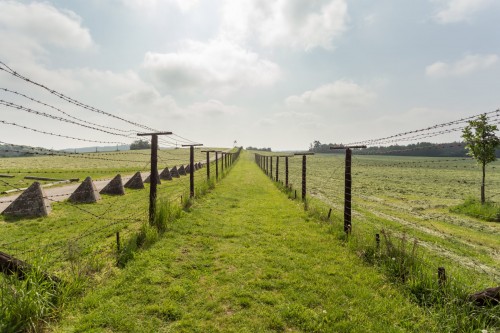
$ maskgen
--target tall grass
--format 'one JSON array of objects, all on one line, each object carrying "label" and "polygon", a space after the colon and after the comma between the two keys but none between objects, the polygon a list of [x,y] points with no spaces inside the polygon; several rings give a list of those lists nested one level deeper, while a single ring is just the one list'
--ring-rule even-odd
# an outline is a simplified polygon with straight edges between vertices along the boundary
[{"label": "tall grass", "polygon": [[[368,264],[377,267],[410,298],[416,303],[425,308],[436,318],[443,332],[496,332],[500,326],[500,306],[492,307],[481,307],[476,305],[468,300],[470,294],[479,290],[474,290],[475,273],[464,269],[452,276],[448,276],[445,283],[439,281],[434,257],[421,250],[417,239],[411,239],[405,234],[397,236],[386,230],[380,230],[380,241],[377,245],[371,229],[355,226],[353,231],[348,237],[343,231],[343,216],[337,213],[328,220],[329,207],[323,202],[315,198],[308,197],[304,203],[304,208],[310,216],[317,220],[329,223],[328,231],[337,235],[339,240],[356,253]],[[296,197],[293,189],[285,187],[278,183],[274,183],[292,200],[301,200],[300,196]]]},{"label": "tall grass", "polygon": [[67,281],[63,282],[53,280],[43,272],[42,266],[35,264],[20,278],[17,274],[13,275],[0,277],[0,332],[6,333],[15,332],[39,332],[46,323],[58,317],[60,311],[73,295],[78,292],[80,285],[69,277]]}]

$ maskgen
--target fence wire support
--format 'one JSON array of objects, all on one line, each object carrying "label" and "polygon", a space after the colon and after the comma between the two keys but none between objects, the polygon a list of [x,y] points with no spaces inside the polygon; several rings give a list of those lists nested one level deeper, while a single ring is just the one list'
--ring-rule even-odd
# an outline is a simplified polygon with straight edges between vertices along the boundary
[{"label": "fence wire support", "polygon": [[345,162],[345,184],[344,207],[344,231],[348,236],[352,230],[352,216],[351,212],[352,208],[351,206],[352,196],[352,176],[351,172],[352,164],[352,149],[356,149],[367,148],[363,145],[359,145],[357,146],[334,146],[329,148],[333,150],[344,149],[346,153]]},{"label": "fence wire support", "polygon": [[163,135],[171,135],[173,132],[158,132],[154,133],[138,133],[137,136],[151,136],[151,159],[150,190],[149,218],[149,223],[153,226],[156,212],[157,185],[159,180],[158,177],[158,169],[157,165],[158,161],[158,136]]},{"label": "fence wire support", "polygon": [[182,147],[189,147],[190,149],[190,198],[193,198],[195,194],[194,183],[194,147],[197,146],[203,146],[203,144],[183,144]]}]

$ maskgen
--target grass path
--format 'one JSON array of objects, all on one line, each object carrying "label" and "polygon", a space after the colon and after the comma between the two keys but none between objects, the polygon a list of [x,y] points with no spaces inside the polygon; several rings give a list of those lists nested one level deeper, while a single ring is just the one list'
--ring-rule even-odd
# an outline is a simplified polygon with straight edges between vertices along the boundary
[{"label": "grass path", "polygon": [[248,157],[245,153],[226,178],[218,184],[214,191],[194,204],[193,209],[174,222],[167,234],[148,250],[142,252],[124,269],[86,295],[81,302],[65,312],[63,321],[51,329],[56,332],[330,332],[426,332],[435,330],[433,321],[419,308],[407,300],[374,269],[363,265],[360,259],[346,248],[328,231],[328,227],[308,217],[297,202],[291,201],[275,187]]}]

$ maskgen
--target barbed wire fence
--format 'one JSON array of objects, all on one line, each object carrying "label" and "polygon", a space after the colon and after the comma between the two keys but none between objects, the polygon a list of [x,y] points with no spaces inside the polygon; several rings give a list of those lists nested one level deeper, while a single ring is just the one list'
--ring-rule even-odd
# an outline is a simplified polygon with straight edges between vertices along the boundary
[{"label": "barbed wire fence", "polygon": [[[43,175],[82,178],[92,175],[102,182],[109,181],[117,174],[148,173],[147,168],[151,161],[151,152],[138,151],[118,152],[118,145],[130,145],[141,131],[159,132],[151,127],[102,110],[79,101],[21,74],[0,61],[0,74],[8,75],[24,84],[25,91],[0,86],[0,107],[13,112],[22,113],[30,125],[23,124],[19,121],[0,120],[0,125],[15,128],[16,137],[22,135],[26,140],[28,132],[43,137],[56,137],[69,145],[73,142],[79,142],[110,145],[117,145],[117,151],[106,151],[80,152],[75,149],[56,150],[32,145],[10,143],[6,136],[0,138],[0,156],[24,156],[23,165],[4,161],[0,165],[0,189],[12,189],[20,192],[24,190],[22,186],[29,183],[21,177]],[[71,194],[83,194],[73,189],[67,193],[50,192],[42,198],[53,207],[54,213],[47,218],[31,219],[24,224],[24,218],[14,217],[24,212],[10,210],[10,215],[3,218],[7,222],[0,232],[0,251],[14,259],[20,258],[29,262],[45,257],[47,267],[54,271],[58,266],[61,270],[77,257],[91,259],[98,255],[116,258],[124,248],[124,236],[131,238],[148,219],[147,196],[138,190],[128,190],[125,196],[105,196],[96,204],[79,204],[64,200]],[[172,132],[168,137],[159,138],[160,143],[157,152],[161,172],[166,168],[187,168],[191,165],[193,172],[204,166],[223,164],[222,159],[205,161],[201,148],[194,149],[195,169],[185,149],[179,149],[183,145],[198,145],[198,142]],[[161,204],[182,206],[182,198],[188,190],[187,177],[183,177],[179,180],[174,176],[165,182],[169,185],[159,187],[157,199]],[[95,114],[99,117],[113,120],[113,126],[101,121],[92,121],[86,116],[76,116],[73,108]],[[57,98],[57,104],[33,96],[37,89]],[[39,128],[40,119],[47,119],[57,131]],[[0,205],[14,203],[16,198],[8,196],[0,196]],[[225,162],[227,168],[240,154],[226,150],[227,154],[235,158]],[[74,125],[84,131],[85,135],[79,136],[72,134]],[[196,178],[198,186],[202,186],[202,182],[214,181],[201,176]],[[35,225],[32,230],[26,227],[27,223]],[[59,184],[46,184],[44,190],[48,191],[46,186]],[[151,143],[151,139],[146,137],[146,141]]]},{"label": "barbed wire fence", "polygon": [[[475,115],[454,121],[380,138],[357,141],[341,146],[343,148],[353,145],[367,145],[369,149],[352,149],[352,171],[347,170],[344,156],[340,154],[329,154],[328,159],[313,155],[307,169],[308,176],[314,180],[307,182],[307,193],[331,207],[324,212],[324,220],[329,221],[333,210],[338,220],[356,218],[361,219],[360,225],[354,224],[353,228],[364,228],[367,223],[379,229],[383,224],[367,221],[362,212],[369,211],[379,215],[381,219],[388,219],[410,230],[420,230],[413,236],[431,249],[433,245],[420,238],[419,234],[438,235],[451,243],[461,242],[476,249],[478,245],[464,238],[457,239],[450,234],[443,233],[443,229],[431,222],[450,223],[474,227],[475,218],[490,220],[492,216],[478,215],[471,217],[460,215],[459,222],[450,221],[448,209],[445,213],[434,212],[428,213],[425,207],[433,207],[431,201],[437,198],[448,206],[462,202],[475,189],[479,190],[481,183],[479,177],[480,171],[475,160],[467,157],[422,157],[422,150],[440,150],[464,148],[466,143],[459,142],[451,144],[413,144],[406,147],[400,143],[410,143],[451,133],[461,132],[468,121],[475,119],[480,115]],[[290,183],[286,190],[291,198],[301,199],[294,189],[304,182],[304,170],[299,159],[290,157],[289,170],[285,170],[285,165],[277,173],[281,186],[285,173],[289,175]],[[279,153],[255,152],[255,162],[271,179],[276,180],[270,169],[275,168],[280,157]],[[464,266],[486,274],[496,279],[500,278],[500,272],[495,268],[472,258],[461,262]],[[494,171],[498,168],[494,165],[489,167],[491,176],[485,181],[489,200],[499,199],[500,194],[498,187],[500,179]],[[408,197],[421,196],[425,202],[415,209],[407,205]],[[500,109],[486,113],[490,124],[499,124]],[[441,251],[454,260],[462,259],[451,250],[436,249],[432,251]],[[340,213],[347,206],[354,208],[352,213],[344,211],[343,217]],[[451,189],[436,193],[436,185]],[[498,230],[481,226],[482,230],[498,233]],[[348,177],[353,177],[353,186],[344,181]],[[402,211],[410,217],[408,221],[400,216]],[[419,160],[409,160],[408,157],[413,155]],[[425,221],[425,227],[414,221]],[[397,145],[388,150],[384,145]],[[377,155],[387,155],[391,157],[378,158]],[[354,229],[344,228],[347,234]],[[400,233],[400,237],[407,237],[404,233]],[[352,191],[352,197],[345,194]],[[377,147],[384,148],[377,151]],[[360,214],[355,211],[361,209]]]}]

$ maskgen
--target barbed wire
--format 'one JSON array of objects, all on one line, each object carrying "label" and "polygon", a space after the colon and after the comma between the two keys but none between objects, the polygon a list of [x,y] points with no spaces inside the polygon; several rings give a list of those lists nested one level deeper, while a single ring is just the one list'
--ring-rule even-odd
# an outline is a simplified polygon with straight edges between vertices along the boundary
[{"label": "barbed wire", "polygon": [[11,93],[29,100],[59,112],[72,119],[88,124],[93,126],[100,127],[110,130],[131,134],[133,134],[137,133],[137,131],[131,130],[124,130],[116,128],[95,123],[84,120],[71,115],[68,113],[62,110],[61,109],[51,105],[43,102],[32,97],[26,95],[22,93],[5,88],[0,88],[0,90]]},{"label": "barbed wire", "polygon": [[348,145],[363,145],[361,144],[369,145],[373,145],[381,141],[394,138],[398,138],[403,137],[407,135],[412,134],[428,131],[434,129],[452,126],[457,124],[464,123],[477,117],[482,114],[489,115],[493,114],[497,116],[500,112],[500,108],[496,110],[492,111],[475,115],[448,122],[434,125],[421,129],[403,132],[385,137],[374,139],[370,139],[354,142],[347,144]]},{"label": "barbed wire", "polygon": [[[39,111],[20,105],[0,99],[0,104],[17,110],[21,110],[29,113],[41,116],[55,120],[72,124],[93,130],[116,136],[124,137],[131,140],[131,136],[123,134],[111,132],[111,131],[84,124],[71,120]],[[126,144],[120,142],[118,144]]]},{"label": "barbed wire", "polygon": [[158,132],[158,131],[152,128],[126,119],[90,106],[78,101],[63,94],[40,83],[34,81],[22,75],[15,71],[4,63],[5,62],[0,61],[0,71],[3,71],[13,76],[43,89],[65,101],[72,104],[87,110],[100,114],[125,122],[132,125],[149,131]]},{"label": "barbed wire", "polygon": [[0,119],[0,123],[13,126],[38,133],[48,135],[75,140],[87,142],[99,143],[106,144],[126,144],[122,142],[116,142],[104,141],[88,139],[79,138],[60,134],[45,131],[36,129],[26,126],[15,123],[9,122]]}]

